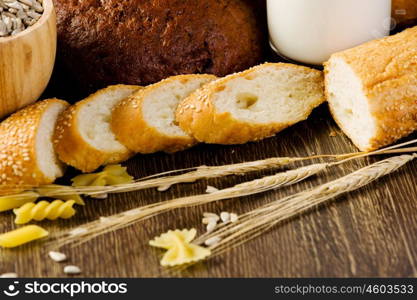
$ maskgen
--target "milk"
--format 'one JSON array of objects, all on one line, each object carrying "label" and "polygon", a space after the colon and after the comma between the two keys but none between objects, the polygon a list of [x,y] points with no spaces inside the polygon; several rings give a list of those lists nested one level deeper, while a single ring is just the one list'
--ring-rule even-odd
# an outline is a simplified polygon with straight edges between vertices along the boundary
[{"label": "milk", "polygon": [[332,53],[353,47],[368,41],[388,35],[390,30],[391,0],[267,0],[268,16],[268,22],[271,45],[276,51],[283,56],[299,62],[319,65],[326,61]]}]

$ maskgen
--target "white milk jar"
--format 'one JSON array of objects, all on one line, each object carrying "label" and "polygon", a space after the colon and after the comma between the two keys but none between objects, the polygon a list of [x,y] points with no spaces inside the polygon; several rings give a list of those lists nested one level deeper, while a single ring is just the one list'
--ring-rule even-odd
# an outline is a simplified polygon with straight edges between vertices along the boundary
[{"label": "white milk jar", "polygon": [[279,54],[292,60],[308,64],[320,65],[328,59],[332,53],[350,48],[371,40],[383,37],[389,34],[391,17],[391,0],[267,0],[268,23],[271,47]]}]

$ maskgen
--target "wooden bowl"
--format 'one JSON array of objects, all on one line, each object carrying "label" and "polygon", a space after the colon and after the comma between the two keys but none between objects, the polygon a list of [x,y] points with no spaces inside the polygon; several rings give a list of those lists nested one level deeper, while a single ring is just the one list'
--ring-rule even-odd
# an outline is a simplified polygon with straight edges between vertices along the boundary
[{"label": "wooden bowl", "polygon": [[55,60],[56,52],[57,35],[56,30],[56,16],[54,6],[52,0],[43,0],[44,11],[42,17],[32,26],[17,35],[9,37],[0,37],[0,118],[14,112],[20,108],[36,101],[40,96],[46,87],[51,76]]}]

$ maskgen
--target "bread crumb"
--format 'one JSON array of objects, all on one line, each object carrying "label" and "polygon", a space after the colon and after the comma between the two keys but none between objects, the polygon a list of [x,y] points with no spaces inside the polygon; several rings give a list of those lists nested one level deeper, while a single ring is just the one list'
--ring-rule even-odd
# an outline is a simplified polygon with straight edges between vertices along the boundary
[{"label": "bread crumb", "polygon": [[329,134],[330,137],[336,137],[337,135],[338,134],[334,131],[331,131]]}]

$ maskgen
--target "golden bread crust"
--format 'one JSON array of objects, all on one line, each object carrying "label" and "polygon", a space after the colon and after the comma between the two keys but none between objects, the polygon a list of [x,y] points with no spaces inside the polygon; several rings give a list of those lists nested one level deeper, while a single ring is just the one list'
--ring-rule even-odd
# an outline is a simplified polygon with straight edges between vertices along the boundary
[{"label": "golden bread crust", "polygon": [[[399,139],[408,135],[417,129],[417,31],[417,26],[392,36],[369,42],[354,48],[334,54],[331,58],[339,58],[345,61],[362,82],[364,94],[367,98],[371,113],[376,121],[377,132],[367,148],[357,146],[363,151],[372,151],[392,143]],[[333,117],[342,129],[341,123],[338,119],[331,105],[330,106]],[[325,63],[325,74],[329,73],[329,63]],[[329,99],[327,88],[326,93]]]},{"label": "golden bread crust", "polygon": [[[228,82],[236,78],[248,76],[260,68],[271,66],[275,66],[278,68],[293,68],[311,71],[321,75],[317,77],[322,81],[322,75],[320,71],[296,65],[281,63],[267,63],[252,68],[242,72],[230,75],[212,82],[206,85],[192,94],[181,102],[176,111],[176,119],[182,129],[191,135],[200,142],[219,144],[243,144],[250,141],[257,141],[271,136],[294,124],[292,123],[257,123],[243,122],[233,117],[231,113],[227,112],[217,112],[213,102],[217,92]],[[304,116],[305,120],[314,108],[323,102],[325,98],[321,98],[312,106]]]},{"label": "golden bread crust", "polygon": [[170,77],[155,84],[149,86],[137,92],[129,98],[122,101],[115,107],[113,111],[111,124],[112,128],[115,133],[118,140],[127,147],[133,151],[144,154],[157,152],[159,151],[174,152],[186,149],[195,145],[196,140],[190,136],[169,136],[159,131],[147,122],[143,113],[142,105],[146,97],[155,90],[171,82],[181,80],[188,80],[193,78],[200,77],[211,79],[217,78],[212,75],[202,75],[182,75]]},{"label": "golden bread crust", "polygon": [[[107,93],[111,90],[116,90],[121,87],[127,87],[123,85],[114,85],[98,91],[85,99],[71,106],[62,114],[58,120],[54,138],[54,146],[60,160],[84,172],[92,172],[104,164],[119,163],[128,159],[133,156],[133,152],[127,149],[119,152],[108,152],[95,148],[82,137],[78,128],[78,124],[77,117],[80,110],[91,101],[94,101],[97,96],[103,93]],[[129,86],[133,89],[140,89],[140,86]]]},{"label": "golden bread crust", "polygon": [[17,112],[9,117],[0,124],[0,195],[15,193],[29,188],[51,183],[56,179],[46,177],[40,169],[37,163],[36,142],[36,137],[41,120],[43,115],[51,104],[60,103],[69,106],[67,102],[57,99],[47,99],[28,106]]}]

